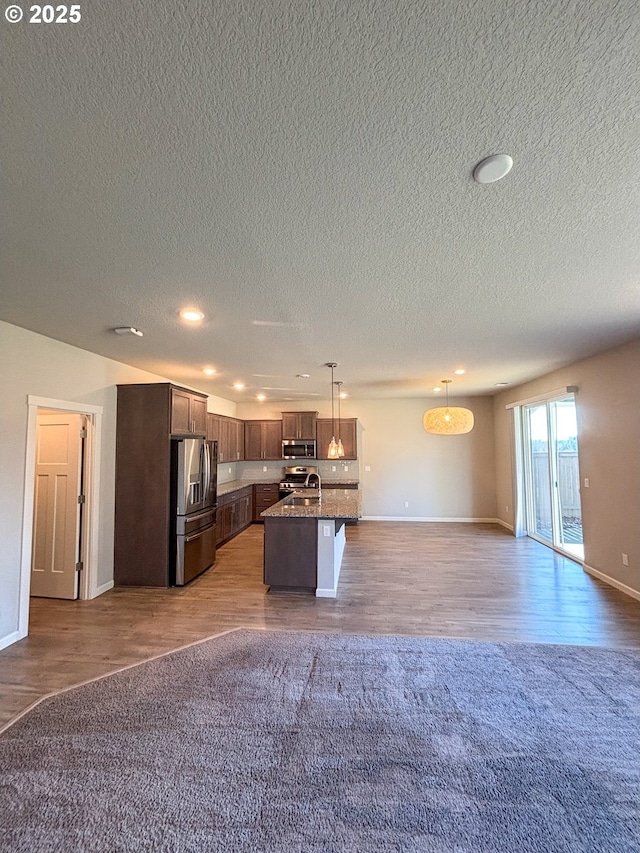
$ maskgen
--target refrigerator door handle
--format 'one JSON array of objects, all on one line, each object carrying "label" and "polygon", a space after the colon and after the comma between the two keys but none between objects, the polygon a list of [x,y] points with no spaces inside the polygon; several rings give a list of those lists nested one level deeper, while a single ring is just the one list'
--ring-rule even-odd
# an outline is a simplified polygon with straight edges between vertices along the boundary
[{"label": "refrigerator door handle", "polygon": [[204,478],[203,493],[203,501],[205,506],[208,506],[211,477],[211,467],[210,448],[207,442],[205,440],[203,444],[204,459],[203,474]]}]

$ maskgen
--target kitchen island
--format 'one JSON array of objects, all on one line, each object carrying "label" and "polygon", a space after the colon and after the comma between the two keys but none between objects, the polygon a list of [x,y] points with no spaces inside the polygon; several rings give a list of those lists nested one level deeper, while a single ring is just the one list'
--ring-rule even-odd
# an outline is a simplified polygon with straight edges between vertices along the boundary
[{"label": "kitchen island", "polygon": [[296,491],[261,513],[265,527],[264,550],[264,582],[274,591],[314,592],[317,597],[336,597],[339,577],[345,545],[345,521],[361,518],[361,493],[359,489],[336,489],[322,488],[319,495],[310,496],[310,490]]}]

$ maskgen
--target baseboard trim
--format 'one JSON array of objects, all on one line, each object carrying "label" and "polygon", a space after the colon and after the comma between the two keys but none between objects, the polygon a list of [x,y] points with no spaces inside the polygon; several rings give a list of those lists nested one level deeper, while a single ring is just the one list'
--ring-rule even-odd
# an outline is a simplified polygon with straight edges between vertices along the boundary
[{"label": "baseboard trim", "polygon": [[97,597],[102,594],[108,591],[114,587],[114,581],[112,580],[107,582],[96,588],[92,597],[93,598]]},{"label": "baseboard trim", "polygon": [[512,525],[506,522],[501,519],[497,518],[496,520],[495,518],[496,523],[504,527],[510,531],[513,532],[514,529]]},{"label": "baseboard trim", "polygon": [[637,600],[640,600],[640,592],[607,575],[604,573],[589,566],[585,563],[581,563],[585,572],[597,578]]},{"label": "baseboard trim", "polygon": [[1,650],[7,647],[24,638],[27,634],[22,635],[20,631],[15,631],[11,633],[0,639],[0,650]]},{"label": "baseboard trim", "polygon": [[501,524],[502,522],[496,518],[457,517],[417,517],[395,516],[362,516],[362,521],[386,521],[432,523],[492,523]]}]

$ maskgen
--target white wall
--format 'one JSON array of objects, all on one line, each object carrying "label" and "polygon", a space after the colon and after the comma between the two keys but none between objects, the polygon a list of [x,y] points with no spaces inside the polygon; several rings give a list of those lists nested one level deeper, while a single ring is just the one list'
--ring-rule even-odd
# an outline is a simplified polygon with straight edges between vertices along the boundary
[{"label": "white wall", "polygon": [[[496,518],[493,422],[493,403],[490,397],[451,398],[452,405],[463,405],[473,410],[477,422],[471,433],[460,436],[439,436],[427,434],[421,425],[425,409],[438,405],[439,401],[423,398],[343,401],[341,413],[343,417],[358,417],[358,461],[345,473],[338,462],[338,477],[349,478],[358,474],[363,492],[363,513],[365,517],[418,518]],[[244,419],[279,418],[282,411],[292,411],[291,403],[238,403],[238,416]],[[313,400],[296,403],[295,410],[319,410],[321,417],[330,417],[330,404]]]},{"label": "white wall", "polygon": [[[100,500],[98,577],[97,584],[102,585],[113,579],[113,549],[115,460],[116,384],[168,381],[162,377],[110,360],[0,321],[0,517],[0,645],[18,630],[20,575],[27,423],[27,398],[31,395],[103,407],[102,448],[100,463]],[[212,396],[209,400],[209,410],[231,415],[235,414],[235,404]]]}]

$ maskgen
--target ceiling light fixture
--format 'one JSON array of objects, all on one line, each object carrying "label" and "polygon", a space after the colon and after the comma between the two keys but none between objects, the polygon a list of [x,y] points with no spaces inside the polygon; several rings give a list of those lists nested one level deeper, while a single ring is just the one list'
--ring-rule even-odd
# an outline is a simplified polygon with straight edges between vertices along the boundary
[{"label": "ceiling light fixture", "polygon": [[245,384],[239,381],[235,382],[233,386],[234,388],[235,389],[240,391],[245,389]]},{"label": "ceiling light fixture", "polygon": [[434,387],[432,390],[432,391],[438,393],[442,391],[441,387]]},{"label": "ceiling light fixture", "polygon": [[494,387],[501,387],[508,386],[510,383],[506,381],[500,381],[496,383],[495,382]]},{"label": "ceiling light fixture", "polygon": [[310,378],[310,375],[308,374],[296,374],[296,378],[306,379]]},{"label": "ceiling light fixture", "polygon": [[461,368],[454,370],[454,374],[457,375],[464,375],[466,372],[466,370]]},{"label": "ceiling light fixture", "polygon": [[257,395],[256,399],[261,402],[265,401],[266,399],[266,395],[261,393]]},{"label": "ceiling light fixture", "polygon": [[210,376],[210,375],[214,375],[216,373],[216,369],[211,367],[207,367],[203,369],[203,373]]},{"label": "ceiling light fixture", "polygon": [[143,336],[143,332],[136,328],[132,327],[117,327],[112,330],[119,335],[131,335],[141,337]]},{"label": "ceiling light fixture", "polygon": [[332,429],[332,438],[327,451],[327,458],[333,459],[338,458],[338,445],[335,439],[335,426],[334,403],[334,370],[338,363],[329,362],[324,365],[331,369],[331,407]]},{"label": "ceiling light fixture", "polygon": [[205,316],[203,312],[197,309],[193,308],[184,309],[180,312],[180,316],[185,320],[189,322],[198,322],[202,320]]},{"label": "ceiling light fixture", "polygon": [[508,154],[500,153],[489,156],[478,163],[473,170],[473,177],[476,182],[483,184],[492,183],[501,179],[507,175],[513,166],[513,160]]},{"label": "ceiling light fixture", "polygon": [[427,410],[423,417],[423,426],[426,431],[433,434],[456,435],[470,432],[474,425],[474,416],[472,411],[466,408],[458,407],[449,407],[448,396],[448,385],[452,380],[444,378],[441,383],[445,385],[446,393],[446,402],[444,407],[438,407]]},{"label": "ceiling light fixture", "polygon": [[338,430],[337,453],[338,458],[344,457],[345,453],[343,445],[341,439],[341,406],[340,401],[343,396],[341,392],[342,381],[336,381],[335,384],[338,388]]}]

